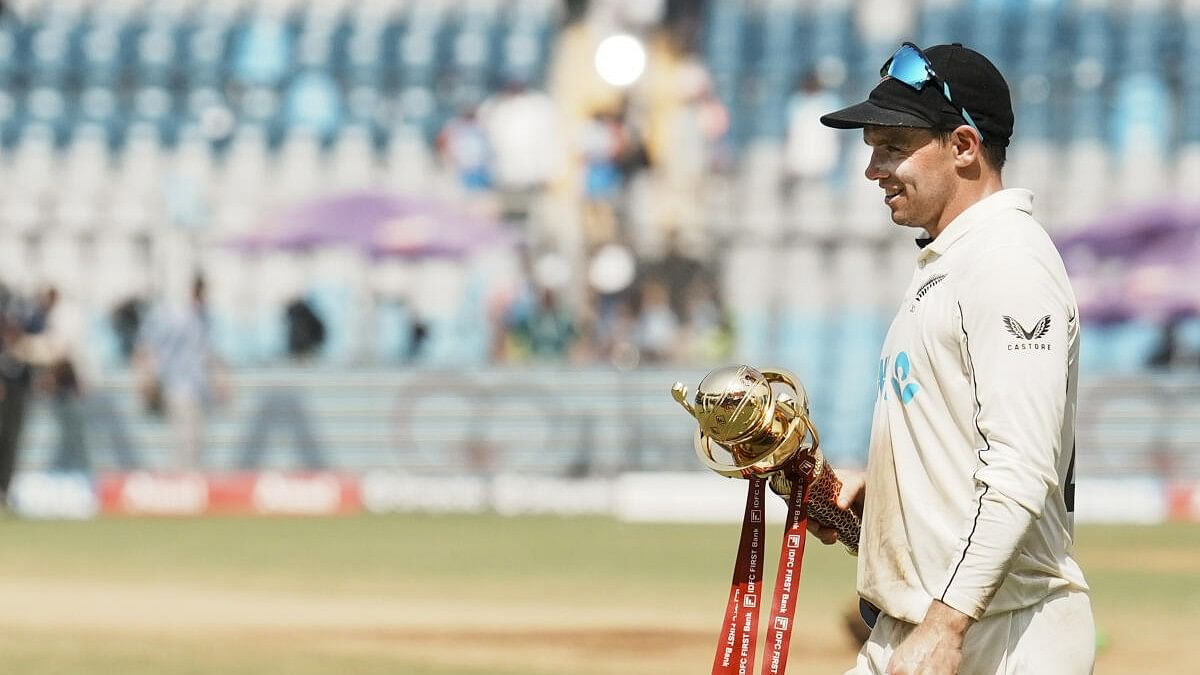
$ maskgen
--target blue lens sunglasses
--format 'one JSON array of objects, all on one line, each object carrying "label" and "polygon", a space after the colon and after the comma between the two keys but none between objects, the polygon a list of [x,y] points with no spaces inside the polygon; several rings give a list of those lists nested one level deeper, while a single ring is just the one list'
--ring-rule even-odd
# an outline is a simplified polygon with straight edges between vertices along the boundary
[{"label": "blue lens sunglasses", "polygon": [[939,87],[944,98],[954,106],[966,122],[983,138],[983,134],[965,109],[953,99],[949,85],[937,75],[926,55],[913,43],[905,42],[881,68],[879,76],[897,80],[917,91],[922,91],[928,83],[932,82]]}]

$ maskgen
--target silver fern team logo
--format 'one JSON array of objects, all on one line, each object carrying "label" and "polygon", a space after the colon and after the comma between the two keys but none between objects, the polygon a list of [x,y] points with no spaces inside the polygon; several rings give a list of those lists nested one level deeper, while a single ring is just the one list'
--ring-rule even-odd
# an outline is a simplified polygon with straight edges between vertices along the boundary
[{"label": "silver fern team logo", "polygon": [[1031,329],[1027,329],[1015,318],[1005,315],[1001,319],[1007,331],[1019,341],[1015,343],[1008,344],[1008,351],[1021,350],[1051,350],[1051,342],[1037,342],[1048,334],[1051,324],[1051,315],[1046,315],[1036,322]]},{"label": "silver fern team logo", "polygon": [[914,296],[909,307],[909,312],[912,313],[916,311],[917,306],[929,291],[947,278],[948,274],[939,274],[928,279],[919,289]]}]

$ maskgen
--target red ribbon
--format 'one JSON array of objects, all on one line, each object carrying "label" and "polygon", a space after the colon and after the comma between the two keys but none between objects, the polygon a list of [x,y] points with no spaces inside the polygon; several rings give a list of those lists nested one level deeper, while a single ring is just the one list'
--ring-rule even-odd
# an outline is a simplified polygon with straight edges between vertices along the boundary
[{"label": "red ribbon", "polygon": [[788,501],[788,512],[776,577],[772,611],[767,627],[767,637],[762,671],[763,675],[781,675],[785,673],[794,622],[796,591],[799,585],[808,519],[807,510],[811,468],[802,469],[803,479],[794,482],[793,492]]},{"label": "red ribbon", "polygon": [[764,545],[764,492],[765,480],[761,478],[750,478],[740,542],[723,623],[712,670],[713,675],[748,675],[752,672],[756,653],[758,599],[761,594],[763,549]]},{"label": "red ribbon", "polygon": [[[754,668],[758,630],[759,604],[763,586],[762,564],[765,522],[765,478],[750,478],[740,542],[723,623],[713,664],[712,675],[750,675]],[[794,620],[796,590],[798,586],[806,537],[808,488],[811,466],[805,466],[802,480],[793,482],[797,487],[789,499],[787,526],[784,533],[771,612],[767,630],[767,645],[761,673],[765,675],[781,675],[785,672]]]}]

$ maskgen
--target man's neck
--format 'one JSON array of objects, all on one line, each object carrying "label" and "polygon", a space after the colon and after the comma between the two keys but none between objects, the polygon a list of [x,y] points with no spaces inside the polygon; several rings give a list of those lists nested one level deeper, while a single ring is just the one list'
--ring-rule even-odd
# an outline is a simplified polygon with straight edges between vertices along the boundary
[{"label": "man's neck", "polygon": [[953,197],[949,200],[936,225],[924,227],[931,240],[936,238],[952,222],[968,208],[978,202],[1004,189],[1001,177],[996,174],[989,174],[986,178],[961,184],[960,188]]}]

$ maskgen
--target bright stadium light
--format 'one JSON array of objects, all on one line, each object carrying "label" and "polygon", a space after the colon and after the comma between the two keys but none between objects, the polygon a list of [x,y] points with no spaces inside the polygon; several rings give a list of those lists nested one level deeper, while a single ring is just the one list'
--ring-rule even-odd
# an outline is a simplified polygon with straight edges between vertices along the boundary
[{"label": "bright stadium light", "polygon": [[619,87],[631,86],[643,73],[646,65],[646,53],[641,41],[629,34],[617,34],[605,38],[597,48],[594,61],[598,74],[606,83]]}]

